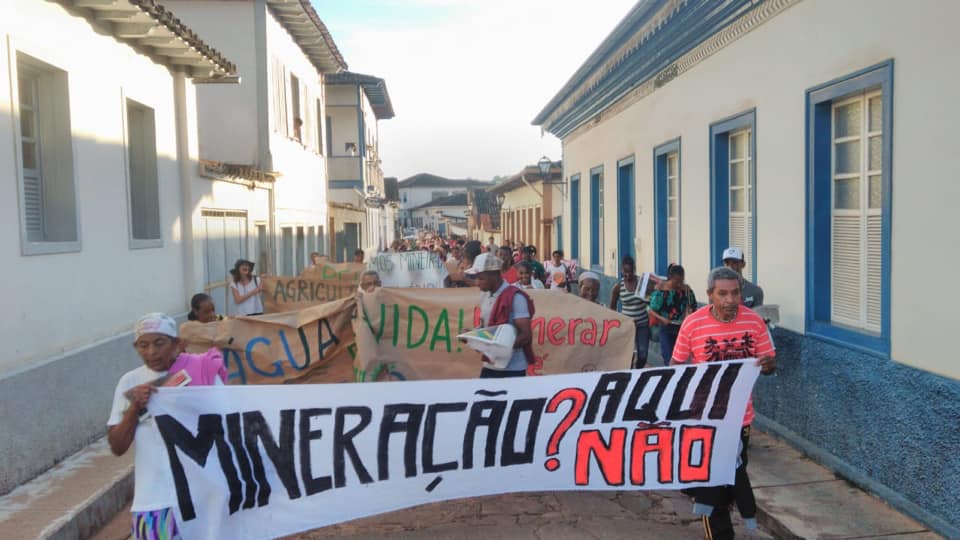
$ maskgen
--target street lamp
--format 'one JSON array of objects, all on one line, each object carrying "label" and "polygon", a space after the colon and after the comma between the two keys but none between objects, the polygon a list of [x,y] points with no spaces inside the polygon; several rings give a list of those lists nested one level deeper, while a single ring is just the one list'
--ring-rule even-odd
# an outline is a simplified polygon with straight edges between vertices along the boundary
[{"label": "street lamp", "polygon": [[543,156],[538,162],[538,166],[540,175],[545,182],[549,175],[550,170],[552,165],[552,160],[546,156]]}]

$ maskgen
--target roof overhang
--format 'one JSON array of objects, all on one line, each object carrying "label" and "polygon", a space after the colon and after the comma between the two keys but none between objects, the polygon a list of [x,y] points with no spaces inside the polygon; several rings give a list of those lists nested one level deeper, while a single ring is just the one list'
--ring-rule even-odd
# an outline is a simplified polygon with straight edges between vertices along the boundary
[{"label": "roof overhang", "polygon": [[202,41],[199,36],[184,24],[171,12],[154,0],[51,0],[61,5],[71,13],[86,19],[94,26],[145,55],[155,62],[175,71],[184,73],[198,82],[238,82],[237,68],[219,52]]},{"label": "roof overhang", "polygon": [[[531,165],[525,167],[522,171],[487,189],[488,192],[497,194],[509,192],[524,187],[529,183],[544,182],[545,179],[541,176],[538,165]],[[546,179],[547,184],[554,184],[562,182],[562,168],[557,164],[560,162],[554,162],[554,166],[550,170],[549,174]]]},{"label": "roof overhang", "polygon": [[291,35],[297,44],[318,71],[322,73],[337,73],[347,69],[347,64],[335,43],[331,34],[317,13],[308,0],[266,0],[268,7],[273,15]]},{"label": "roof overhang", "polygon": [[325,77],[325,83],[332,85],[358,85],[362,88],[371,104],[375,115],[377,119],[389,119],[395,116],[390,97],[384,79],[369,75],[345,71]]}]

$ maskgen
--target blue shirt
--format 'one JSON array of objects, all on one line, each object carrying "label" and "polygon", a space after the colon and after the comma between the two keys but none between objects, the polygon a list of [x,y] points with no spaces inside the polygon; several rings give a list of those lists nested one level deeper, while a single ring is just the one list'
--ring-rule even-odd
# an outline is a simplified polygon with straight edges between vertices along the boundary
[{"label": "blue shirt", "polygon": [[[497,299],[504,290],[511,286],[504,280],[498,290],[493,293],[483,292],[481,298],[481,306],[482,326],[486,326],[490,316],[492,309]],[[513,296],[512,308],[509,317],[508,322],[513,325],[515,319],[531,318],[526,298],[522,294],[517,294]],[[513,350],[511,358],[507,365],[503,368],[503,371],[515,371],[526,370],[528,363],[524,352],[522,348],[518,348]],[[487,369],[498,369],[488,364],[484,364]]]}]

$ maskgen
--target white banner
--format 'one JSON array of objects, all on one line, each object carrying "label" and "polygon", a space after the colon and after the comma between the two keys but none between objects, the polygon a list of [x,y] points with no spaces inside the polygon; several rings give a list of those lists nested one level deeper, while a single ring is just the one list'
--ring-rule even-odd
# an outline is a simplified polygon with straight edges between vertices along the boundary
[{"label": "white banner", "polygon": [[438,255],[427,251],[409,251],[411,252],[387,253],[380,253],[367,263],[367,268],[378,272],[383,287],[444,288],[444,280],[449,274],[444,261],[441,261]]},{"label": "white banner", "polygon": [[185,538],[268,538],[425,503],[509,492],[567,490],[673,489],[733,483],[740,429],[746,404],[759,370],[753,359],[629,371],[584,373],[524,378],[350,384],[160,388],[148,406],[160,430],[175,486],[179,522]]}]

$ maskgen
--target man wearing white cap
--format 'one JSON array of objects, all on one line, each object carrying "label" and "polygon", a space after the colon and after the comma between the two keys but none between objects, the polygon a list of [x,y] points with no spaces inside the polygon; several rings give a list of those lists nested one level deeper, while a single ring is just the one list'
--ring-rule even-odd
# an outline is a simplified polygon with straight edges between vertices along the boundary
[{"label": "man wearing white cap", "polygon": [[728,267],[736,272],[740,275],[742,304],[751,308],[762,305],[764,296],[762,288],[744,278],[741,272],[745,266],[745,261],[743,251],[737,247],[728,247],[723,253],[722,257],[724,266]]},{"label": "man wearing white cap", "polygon": [[502,261],[493,253],[482,253],[475,258],[472,266],[465,273],[474,276],[481,291],[481,314],[480,327],[487,327],[505,324],[513,324],[518,331],[511,358],[503,368],[497,368],[484,356],[484,366],[481,371],[480,378],[494,378],[521,377],[526,375],[527,366],[533,362],[531,319],[534,312],[534,304],[527,294],[518,288],[510,285],[502,277]]},{"label": "man wearing white cap", "polygon": [[597,300],[600,288],[600,278],[598,274],[592,271],[582,272],[578,279],[579,293],[580,297],[594,303],[598,303]]}]

